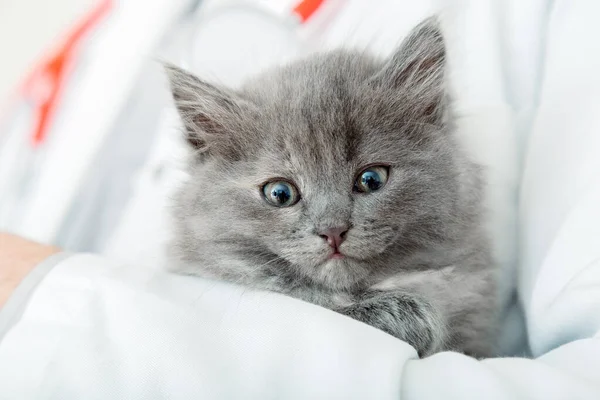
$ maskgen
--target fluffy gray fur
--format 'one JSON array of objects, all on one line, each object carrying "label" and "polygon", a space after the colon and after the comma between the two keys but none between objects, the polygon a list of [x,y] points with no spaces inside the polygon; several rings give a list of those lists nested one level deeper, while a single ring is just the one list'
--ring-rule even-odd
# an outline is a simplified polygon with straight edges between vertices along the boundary
[{"label": "fluffy gray fur", "polygon": [[[469,160],[455,138],[445,79],[445,44],[436,19],[428,19],[416,27],[391,58],[381,61],[360,53],[343,51],[320,54],[261,74],[236,91],[210,84],[174,66],[167,66],[175,102],[184,122],[187,139],[194,153],[189,166],[190,178],[178,193],[174,209],[175,233],[170,251],[178,272],[225,280],[258,289],[272,290],[327,307],[378,328],[412,344],[422,356],[448,348],[479,356],[492,355],[496,320],[495,267],[491,259],[489,242],[482,225],[481,180],[479,168]],[[262,196],[261,185],[275,177],[286,178],[297,185],[302,199],[292,207],[278,208],[268,204]],[[357,173],[370,164],[390,165],[389,181],[381,190],[367,194],[352,191]],[[344,259],[329,259],[332,250],[318,234],[322,229],[342,225],[351,226],[340,249]]]}]

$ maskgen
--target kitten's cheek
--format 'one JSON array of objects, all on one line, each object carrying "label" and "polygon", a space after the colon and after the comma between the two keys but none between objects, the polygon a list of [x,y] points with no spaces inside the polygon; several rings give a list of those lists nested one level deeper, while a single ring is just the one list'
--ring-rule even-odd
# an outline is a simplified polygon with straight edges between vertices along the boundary
[{"label": "kitten's cheek", "polygon": [[387,229],[383,229],[368,235],[349,236],[340,248],[340,251],[347,256],[361,260],[367,260],[371,258],[379,256],[385,253],[396,240],[398,240],[398,231],[394,228]]}]

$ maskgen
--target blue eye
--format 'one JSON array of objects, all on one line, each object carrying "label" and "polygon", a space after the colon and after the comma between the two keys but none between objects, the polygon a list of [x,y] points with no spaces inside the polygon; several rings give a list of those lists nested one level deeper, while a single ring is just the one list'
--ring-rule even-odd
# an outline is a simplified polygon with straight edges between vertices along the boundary
[{"label": "blue eye", "polygon": [[300,198],[297,188],[291,183],[286,181],[273,181],[264,185],[262,189],[265,200],[271,205],[279,207],[286,207],[294,205]]},{"label": "blue eye", "polygon": [[359,192],[366,193],[370,193],[378,190],[382,188],[386,183],[388,179],[389,171],[389,167],[379,166],[373,166],[364,170],[359,174],[357,179],[355,183],[355,190]]}]

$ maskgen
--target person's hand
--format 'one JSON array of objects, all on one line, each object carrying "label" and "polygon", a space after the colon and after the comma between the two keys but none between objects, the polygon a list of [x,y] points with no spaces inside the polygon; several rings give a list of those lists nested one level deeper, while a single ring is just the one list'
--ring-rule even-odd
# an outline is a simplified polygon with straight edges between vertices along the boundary
[{"label": "person's hand", "polygon": [[29,241],[20,237],[4,233],[0,233],[0,308],[4,305],[12,293],[29,272],[39,263],[51,255],[61,251],[58,248]]}]

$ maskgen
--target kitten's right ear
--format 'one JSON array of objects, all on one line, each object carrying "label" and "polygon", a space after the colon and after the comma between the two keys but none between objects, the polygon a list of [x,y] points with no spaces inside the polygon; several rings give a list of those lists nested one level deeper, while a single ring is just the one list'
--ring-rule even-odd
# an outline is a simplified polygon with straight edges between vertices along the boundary
[{"label": "kitten's right ear", "polygon": [[376,79],[389,87],[396,88],[408,97],[415,119],[423,119],[434,122],[442,116],[446,100],[445,70],[446,66],[446,50],[443,36],[438,19],[434,16],[426,19],[414,28],[385,65]]},{"label": "kitten's right ear", "polygon": [[233,92],[205,82],[192,74],[172,64],[165,64],[164,67],[169,79],[173,99],[184,124],[187,142],[199,153],[205,153],[209,151],[231,151],[234,144],[234,132],[238,127],[236,126],[242,112],[241,105],[242,101]]}]

